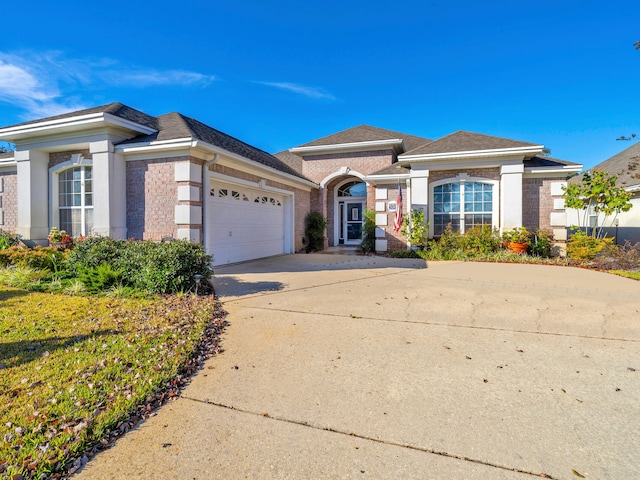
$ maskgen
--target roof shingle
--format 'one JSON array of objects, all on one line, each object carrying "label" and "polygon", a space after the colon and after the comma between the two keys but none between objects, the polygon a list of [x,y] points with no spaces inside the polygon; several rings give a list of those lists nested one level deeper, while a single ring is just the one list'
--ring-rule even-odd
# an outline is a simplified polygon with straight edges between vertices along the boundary
[{"label": "roof shingle", "polygon": [[396,139],[404,140],[405,150],[412,149],[432,141],[426,138],[371,126],[363,124],[359,126],[350,128],[322,138],[298,146],[301,147],[307,147],[333,145]]},{"label": "roof shingle", "polygon": [[[618,176],[617,185],[628,186],[640,184],[640,141],[633,145],[595,166],[593,169],[604,170],[614,175]],[[570,180],[574,181],[579,181],[583,175],[581,175]]]},{"label": "roof shingle", "polygon": [[463,152],[524,147],[537,146],[538,144],[509,139],[460,130],[406,152],[404,155],[421,155]]}]

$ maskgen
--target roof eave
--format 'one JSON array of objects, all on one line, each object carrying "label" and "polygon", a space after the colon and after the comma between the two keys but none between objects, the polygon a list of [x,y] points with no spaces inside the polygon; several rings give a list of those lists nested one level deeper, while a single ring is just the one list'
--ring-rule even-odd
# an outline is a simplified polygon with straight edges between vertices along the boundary
[{"label": "roof eave", "polygon": [[158,151],[169,151],[189,149],[198,149],[213,154],[220,154],[239,163],[245,164],[258,169],[290,180],[309,187],[318,188],[318,184],[309,180],[284,172],[260,163],[204,141],[188,137],[183,138],[126,144],[116,146],[116,152],[126,154],[152,153]]},{"label": "roof eave", "polygon": [[410,173],[404,173],[402,174],[395,174],[373,175],[369,175],[364,177],[365,182],[372,183],[378,183],[412,178],[411,177]]},{"label": "roof eave", "polygon": [[526,167],[524,171],[525,174],[534,174],[557,173],[565,173],[567,174],[572,173],[576,173],[581,171],[584,165],[567,165],[562,167]]},{"label": "roof eave", "polygon": [[381,140],[361,142],[355,142],[338,144],[322,145],[302,147],[295,147],[288,150],[291,153],[299,155],[310,154],[317,154],[338,152],[351,151],[359,151],[378,150],[388,148],[392,149],[398,152],[403,150],[404,144],[402,139],[388,139],[386,140]]},{"label": "roof eave", "polygon": [[477,150],[463,151],[440,153],[426,154],[404,155],[399,156],[398,160],[406,163],[417,162],[428,162],[436,160],[461,159],[506,156],[522,155],[526,157],[535,154],[541,153],[544,149],[544,145],[535,145],[533,146],[495,149]]},{"label": "roof eave", "polygon": [[87,125],[104,126],[115,126],[146,135],[158,132],[155,129],[105,112],[94,113],[45,121],[14,126],[0,129],[0,138],[10,141],[19,140],[36,136],[49,135],[55,134],[58,131],[62,132],[86,130]]}]

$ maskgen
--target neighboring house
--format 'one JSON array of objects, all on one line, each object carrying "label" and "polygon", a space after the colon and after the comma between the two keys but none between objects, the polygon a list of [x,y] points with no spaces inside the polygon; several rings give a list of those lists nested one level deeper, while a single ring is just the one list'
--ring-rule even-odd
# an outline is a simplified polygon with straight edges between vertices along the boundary
[{"label": "neighboring house", "polygon": [[[593,227],[602,226],[607,226],[606,231],[607,236],[615,238],[618,244],[622,244],[626,241],[633,243],[640,242],[640,142],[639,142],[595,166],[592,170],[602,170],[617,176],[616,185],[624,187],[626,191],[634,194],[631,200],[632,208],[627,212],[622,212],[615,218],[607,218],[602,215],[597,216],[592,212],[587,212],[586,221],[583,213],[567,208],[567,226]],[[571,178],[570,182],[579,182],[582,176]]]},{"label": "neighboring house", "polygon": [[376,249],[382,251],[406,247],[406,240],[392,229],[398,188],[402,187],[404,211],[423,208],[429,221],[429,237],[440,236],[447,225],[460,232],[477,225],[489,225],[497,229],[506,230],[523,225],[532,230],[539,228],[554,234],[556,240],[566,240],[563,192],[567,175],[580,170],[582,165],[543,156],[543,145],[460,131],[433,141],[428,139],[373,127],[361,125],[274,155],[320,185],[319,190],[310,192],[312,209],[322,212],[328,220],[327,245],[359,244],[362,224],[362,213],[365,208],[376,210]]},{"label": "neighboring house", "polygon": [[214,257],[214,266],[297,251],[304,248],[304,217],[311,211],[321,211],[328,221],[326,245],[359,245],[365,209],[376,211],[376,250],[406,248],[406,239],[392,229],[399,186],[403,189],[404,212],[416,207],[426,211],[430,222],[430,236],[439,236],[447,224],[460,231],[485,223],[501,230],[523,225],[530,229],[540,228],[555,233],[558,240],[565,238],[562,189],[566,175],[580,170],[582,165],[544,157],[542,145],[460,131],[435,140],[362,125],[271,155],[177,112],[153,117],[118,103],[0,128],[0,139],[16,144],[16,151],[0,155],[0,228],[15,231],[25,237],[45,244],[49,230],[55,226],[76,236],[93,234],[124,238],[160,240],[165,237],[183,238],[203,244]]}]

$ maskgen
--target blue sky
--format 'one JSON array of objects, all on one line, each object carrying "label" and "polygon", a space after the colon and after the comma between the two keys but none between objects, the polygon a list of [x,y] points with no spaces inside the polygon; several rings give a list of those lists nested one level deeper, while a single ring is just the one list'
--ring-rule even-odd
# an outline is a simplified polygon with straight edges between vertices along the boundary
[{"label": "blue sky", "polygon": [[81,2],[9,2],[2,6],[4,26],[0,31],[0,125],[4,126],[66,111],[118,101],[154,115],[178,111],[272,153],[363,123],[434,139],[460,129],[544,144],[552,150],[552,156],[592,166],[631,145],[615,138],[640,134],[640,53],[632,44],[640,39],[640,10],[633,2],[577,0],[497,1],[405,1],[401,2],[353,1],[292,2],[229,1]]}]

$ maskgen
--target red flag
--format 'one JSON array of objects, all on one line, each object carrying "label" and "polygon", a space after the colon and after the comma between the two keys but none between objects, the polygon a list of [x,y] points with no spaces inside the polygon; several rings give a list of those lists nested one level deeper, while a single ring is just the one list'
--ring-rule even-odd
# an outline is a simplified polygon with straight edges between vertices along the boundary
[{"label": "red flag", "polygon": [[394,228],[395,232],[399,232],[402,226],[403,220],[403,216],[402,209],[403,211],[403,206],[402,191],[400,183],[397,188],[399,188],[396,205],[396,210],[394,220]]}]

